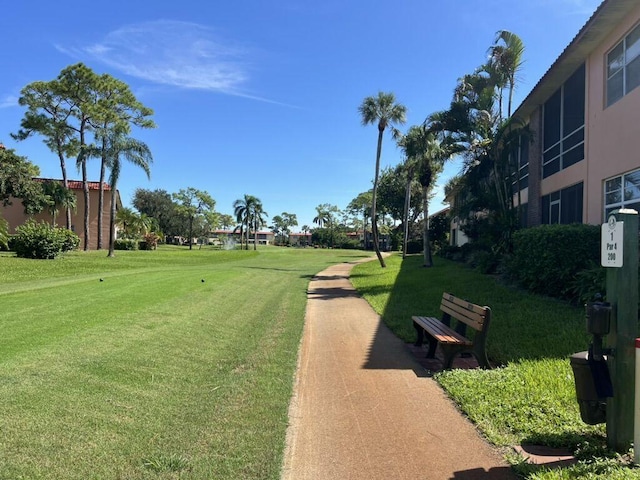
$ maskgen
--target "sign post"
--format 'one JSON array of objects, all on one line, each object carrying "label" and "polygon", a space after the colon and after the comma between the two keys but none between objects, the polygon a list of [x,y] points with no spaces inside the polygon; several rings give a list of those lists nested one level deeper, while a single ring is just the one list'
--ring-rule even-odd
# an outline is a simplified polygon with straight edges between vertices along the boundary
[{"label": "sign post", "polygon": [[607,398],[606,430],[608,447],[620,453],[626,453],[634,440],[635,348],[635,340],[637,336],[638,302],[638,214],[635,210],[621,209],[613,213],[602,227],[601,264],[608,268],[606,279],[607,300],[613,307],[610,332],[606,338],[606,345],[611,351],[607,361],[613,387],[613,397]]}]

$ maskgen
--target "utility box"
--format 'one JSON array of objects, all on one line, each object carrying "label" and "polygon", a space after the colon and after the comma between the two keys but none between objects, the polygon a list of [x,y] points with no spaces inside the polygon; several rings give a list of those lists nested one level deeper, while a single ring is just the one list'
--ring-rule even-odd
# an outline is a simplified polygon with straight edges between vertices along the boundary
[{"label": "utility box", "polygon": [[607,302],[590,302],[585,305],[586,329],[588,333],[593,335],[602,336],[609,334],[611,321],[610,320],[612,308]]},{"label": "utility box", "polygon": [[[592,425],[600,424],[606,422],[606,397],[601,397],[598,393],[592,362],[589,361],[589,351],[584,351],[573,354],[570,358],[571,365],[574,375],[576,394],[582,420],[587,424]],[[601,362],[607,362],[605,357]],[[604,367],[606,368],[606,363],[604,363]]]}]

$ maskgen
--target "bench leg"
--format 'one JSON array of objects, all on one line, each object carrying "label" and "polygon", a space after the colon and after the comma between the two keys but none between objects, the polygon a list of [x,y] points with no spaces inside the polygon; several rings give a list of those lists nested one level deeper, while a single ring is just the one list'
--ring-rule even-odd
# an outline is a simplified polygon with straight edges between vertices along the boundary
[{"label": "bench leg", "polygon": [[491,365],[490,365],[486,352],[487,351],[483,348],[474,348],[473,352],[472,352],[478,362],[479,366],[484,369],[491,369]]},{"label": "bench leg", "polygon": [[438,343],[436,339],[429,335],[429,340],[428,338],[429,343],[427,355],[427,358],[431,359],[436,357],[435,356],[435,355]]},{"label": "bench leg", "polygon": [[442,347],[444,359],[443,364],[443,370],[448,370],[452,368],[454,359],[455,359],[456,355],[460,353],[460,349],[453,346],[443,345]]},{"label": "bench leg", "polygon": [[416,323],[412,323],[416,331],[417,335],[417,339],[414,345],[418,347],[422,346],[424,339],[424,332],[422,328],[418,325]]}]

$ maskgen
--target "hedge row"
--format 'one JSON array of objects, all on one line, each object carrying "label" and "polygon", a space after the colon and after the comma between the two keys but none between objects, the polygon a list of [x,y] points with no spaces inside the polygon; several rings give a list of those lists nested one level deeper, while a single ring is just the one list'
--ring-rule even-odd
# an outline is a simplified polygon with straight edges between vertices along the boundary
[{"label": "hedge row", "polygon": [[571,225],[546,225],[519,230],[513,234],[513,254],[506,262],[506,271],[512,279],[525,288],[535,293],[556,297],[571,298],[575,296],[576,282],[581,272],[592,269],[599,264],[600,250],[600,226],[573,224]]}]

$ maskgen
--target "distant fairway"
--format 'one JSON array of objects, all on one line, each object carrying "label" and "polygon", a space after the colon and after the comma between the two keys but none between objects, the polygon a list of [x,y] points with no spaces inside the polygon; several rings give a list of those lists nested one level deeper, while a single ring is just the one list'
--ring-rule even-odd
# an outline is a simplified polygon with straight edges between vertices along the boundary
[{"label": "distant fairway", "polygon": [[306,288],[311,276],[330,265],[369,255],[359,251],[265,248],[257,252],[193,250],[166,247],[154,252],[117,252],[116,259],[106,259],[106,252],[73,253],[54,261],[23,260],[0,254],[0,479],[247,479],[278,479],[287,421],[287,413],[306,303]]}]

